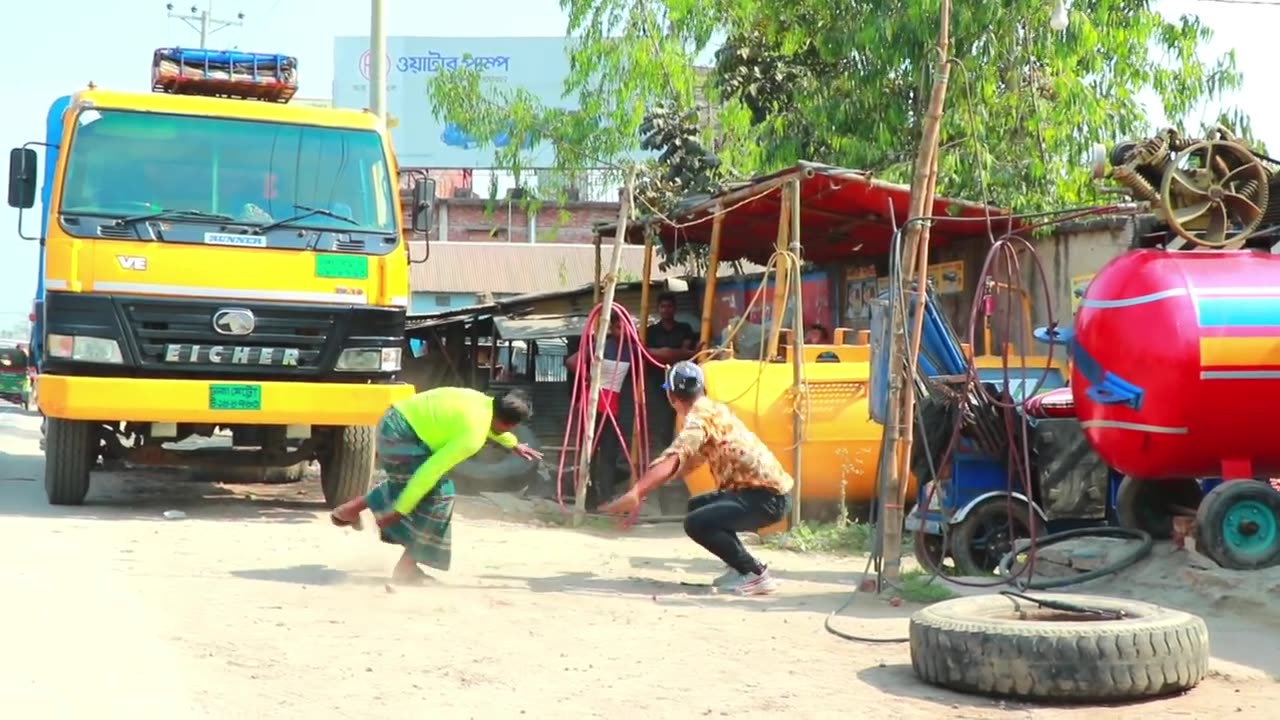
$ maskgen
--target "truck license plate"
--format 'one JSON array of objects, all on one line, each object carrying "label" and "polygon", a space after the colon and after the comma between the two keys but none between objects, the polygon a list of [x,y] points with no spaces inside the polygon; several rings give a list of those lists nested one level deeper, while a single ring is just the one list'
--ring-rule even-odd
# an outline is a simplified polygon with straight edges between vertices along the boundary
[{"label": "truck license plate", "polygon": [[209,410],[241,410],[256,411],[262,409],[262,389],[260,385],[252,384],[210,384],[209,389]]}]

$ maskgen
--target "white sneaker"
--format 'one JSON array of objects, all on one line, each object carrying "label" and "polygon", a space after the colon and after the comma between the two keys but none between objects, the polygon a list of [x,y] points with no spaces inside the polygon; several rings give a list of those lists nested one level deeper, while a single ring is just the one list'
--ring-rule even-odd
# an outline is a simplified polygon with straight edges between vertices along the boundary
[{"label": "white sneaker", "polygon": [[713,588],[723,589],[732,588],[745,582],[746,576],[731,568],[730,568],[712,581]]},{"label": "white sneaker", "polygon": [[743,581],[734,588],[737,593],[743,595],[759,595],[770,594],[777,590],[779,582],[769,571],[767,567],[759,573],[752,573],[744,577]]}]

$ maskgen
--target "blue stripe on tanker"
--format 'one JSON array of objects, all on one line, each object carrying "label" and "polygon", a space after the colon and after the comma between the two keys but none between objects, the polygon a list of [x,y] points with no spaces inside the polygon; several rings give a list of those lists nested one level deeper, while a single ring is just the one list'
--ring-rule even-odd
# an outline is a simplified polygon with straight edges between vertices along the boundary
[{"label": "blue stripe on tanker", "polygon": [[1280,324],[1280,296],[1274,297],[1195,297],[1199,325],[1206,328],[1215,327],[1273,327]]}]

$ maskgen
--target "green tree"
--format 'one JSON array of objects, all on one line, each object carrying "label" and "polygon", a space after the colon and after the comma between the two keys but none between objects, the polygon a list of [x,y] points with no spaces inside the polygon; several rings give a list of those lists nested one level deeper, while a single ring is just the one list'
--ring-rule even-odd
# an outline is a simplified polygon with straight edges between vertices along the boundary
[{"label": "green tree", "polygon": [[[702,129],[704,143],[719,159],[695,184],[704,188],[723,180],[776,169],[802,159],[870,170],[891,181],[908,181],[935,64],[932,47],[937,29],[938,0],[908,0],[895,4],[855,0],[835,3],[803,0],[561,0],[569,19],[567,34],[576,38],[564,91],[575,112],[544,105],[523,89],[484,84],[478,72],[463,70],[435,77],[428,86],[438,116],[457,122],[474,137],[490,137],[505,129],[551,143],[561,171],[625,164],[638,148],[648,109],[679,115],[695,109],[701,96],[717,108],[715,127]],[[1075,0],[1066,32],[1049,29],[1052,3],[1041,0],[956,5],[952,21],[952,87],[943,129],[938,191],[1028,209],[1092,201],[1087,159],[1091,145],[1144,136],[1154,130],[1139,104],[1139,93],[1152,92],[1169,118],[1181,118],[1241,84],[1232,53],[1205,64],[1197,54],[1211,32],[1193,15],[1166,21],[1148,0]],[[495,150],[495,163],[520,171],[524,164],[519,142]],[[657,193],[639,208],[666,212],[672,199]],[[713,70],[704,77],[693,66],[717,45]],[[646,178],[669,174],[660,162],[650,161]],[[1247,122],[1233,129],[1248,138]]]}]

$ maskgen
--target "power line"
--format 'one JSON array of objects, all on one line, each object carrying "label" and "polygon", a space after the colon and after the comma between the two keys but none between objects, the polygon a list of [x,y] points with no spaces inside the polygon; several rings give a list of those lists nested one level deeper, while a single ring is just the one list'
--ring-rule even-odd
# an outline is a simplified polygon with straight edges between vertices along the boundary
[{"label": "power line", "polygon": [[227,27],[236,26],[243,26],[245,16],[243,12],[237,13],[236,19],[225,19],[212,17],[210,9],[201,10],[195,5],[191,6],[189,14],[174,13],[174,4],[170,3],[166,5],[169,18],[181,20],[200,35],[200,49],[206,49],[209,35]]}]

